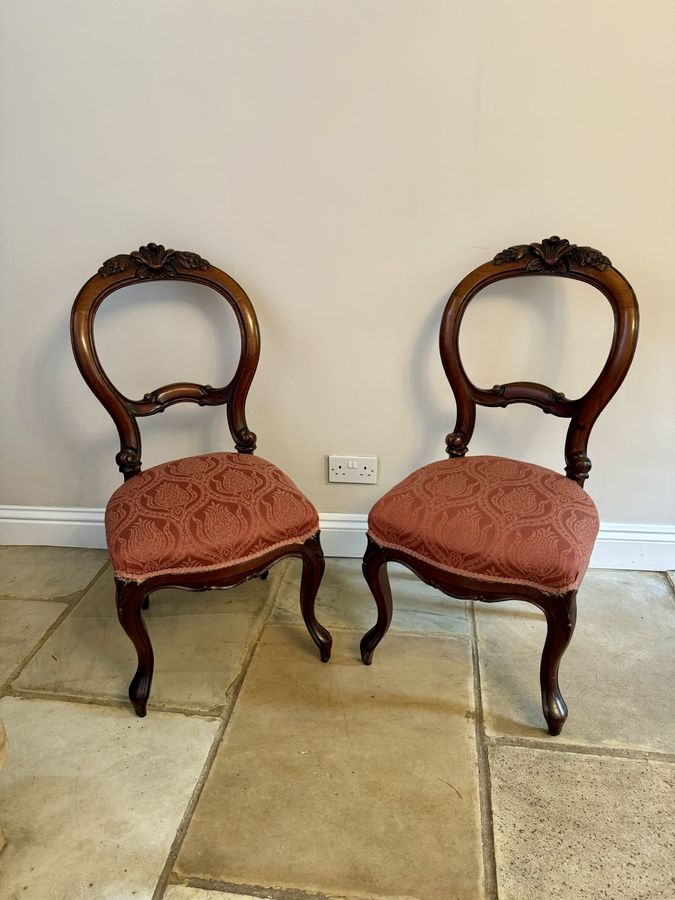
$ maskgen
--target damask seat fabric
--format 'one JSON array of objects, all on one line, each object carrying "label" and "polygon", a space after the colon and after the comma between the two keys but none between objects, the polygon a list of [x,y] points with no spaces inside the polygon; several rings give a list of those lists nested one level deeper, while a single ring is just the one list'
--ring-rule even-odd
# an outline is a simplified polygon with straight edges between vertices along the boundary
[{"label": "damask seat fabric", "polygon": [[368,531],[373,540],[381,546],[399,550],[447,571],[482,580],[529,586],[560,595],[577,588],[587,567],[599,527],[599,517],[594,503],[577,483],[547,468],[501,457],[475,456],[436,462],[417,470],[393,488],[375,504],[369,516]]},{"label": "damask seat fabric", "polygon": [[306,540],[319,531],[318,515],[311,503],[281,470],[262,458],[248,454],[214,453],[171,461],[145,470],[120,486],[110,498],[105,515],[107,542],[116,577],[139,583],[154,575],[215,571],[244,562],[277,548]]}]

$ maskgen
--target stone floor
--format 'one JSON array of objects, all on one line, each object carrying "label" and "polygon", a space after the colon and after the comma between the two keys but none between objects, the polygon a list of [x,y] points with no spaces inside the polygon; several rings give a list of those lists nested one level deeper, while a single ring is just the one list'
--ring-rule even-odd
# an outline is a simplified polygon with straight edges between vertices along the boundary
[{"label": "stone floor", "polygon": [[355,560],[329,559],[316,612],[334,636],[333,659],[323,666],[301,623],[298,608],[299,570],[294,563],[277,565],[266,582],[254,581],[231,591],[197,595],[170,590],[154,595],[147,619],[158,659],[149,715],[137,720],[126,701],[126,687],[134,668],[134,650],[116,622],[111,575],[104,552],[90,550],[0,547],[0,716],[9,737],[9,756],[0,776],[0,821],[9,841],[0,855],[0,900],[100,900],[243,900],[247,898],[395,898],[399,900],[586,900],[662,900],[675,896],[675,590],[663,574],[591,570],[580,592],[577,631],[562,665],[561,682],[571,714],[560,738],[547,737],[540,708],[537,668],[544,631],[540,613],[519,603],[470,607],[426,587],[402,569],[393,568],[394,624],[367,669],[358,659],[358,638],[374,621],[374,608]]}]

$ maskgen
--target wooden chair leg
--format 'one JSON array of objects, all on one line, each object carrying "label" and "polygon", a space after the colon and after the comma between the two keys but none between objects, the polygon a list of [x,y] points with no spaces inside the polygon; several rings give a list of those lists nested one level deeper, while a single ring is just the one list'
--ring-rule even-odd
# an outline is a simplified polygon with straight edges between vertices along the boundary
[{"label": "wooden chair leg", "polygon": [[142,611],[143,610],[147,610],[149,608],[150,604],[150,599],[149,595],[145,595],[143,599],[141,606]]},{"label": "wooden chair leg", "polygon": [[302,557],[303,568],[300,591],[300,605],[303,618],[308,631],[319,650],[322,662],[328,662],[331,656],[332,644],[332,638],[330,634],[317,620],[315,614],[315,601],[325,568],[325,562],[318,534],[304,542],[305,552]]},{"label": "wooden chair leg", "polygon": [[146,709],[152,681],[154,666],[154,655],[150,639],[145,627],[141,613],[141,608],[145,596],[141,585],[129,582],[116,581],[117,595],[117,610],[120,623],[134,645],[138,659],[138,668],[129,686],[129,696],[137,715],[143,718],[146,714]]},{"label": "wooden chair leg", "polygon": [[368,545],[363,560],[362,568],[364,577],[376,602],[378,613],[377,623],[363,637],[360,644],[362,662],[367,665],[371,665],[373,652],[388,630],[392,619],[393,603],[386,565],[387,561],[381,548],[368,537]]},{"label": "wooden chair leg", "polygon": [[547,634],[541,660],[540,676],[543,712],[551,735],[559,735],[568,715],[568,708],[560,691],[558,681],[558,672],[561,659],[573,635],[576,619],[576,590],[563,597],[552,598],[542,607],[547,619]]}]

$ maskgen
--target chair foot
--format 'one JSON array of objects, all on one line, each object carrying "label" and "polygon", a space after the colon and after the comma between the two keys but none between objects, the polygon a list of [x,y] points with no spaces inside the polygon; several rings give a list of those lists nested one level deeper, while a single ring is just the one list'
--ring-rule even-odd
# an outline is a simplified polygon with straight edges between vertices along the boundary
[{"label": "chair foot", "polygon": [[319,623],[315,615],[315,601],[325,568],[325,562],[318,534],[304,542],[305,552],[302,557],[303,568],[300,591],[300,603],[303,619],[309,633],[319,650],[321,661],[325,663],[330,660],[332,645],[332,637],[326,628]]},{"label": "chair foot", "polygon": [[393,607],[391,591],[386,566],[386,559],[381,548],[369,537],[362,567],[364,577],[370,589],[377,606],[378,616],[376,624],[363,637],[360,643],[361,659],[365,665],[371,665],[372,657],[375,649],[386,633],[391,623]]},{"label": "chair foot", "polygon": [[555,718],[551,715],[547,716],[548,732],[550,736],[557,736],[561,733],[563,725],[564,725],[567,717],[567,711],[561,718]]},{"label": "chair foot", "polygon": [[151,681],[151,676],[148,678],[146,674],[141,675],[137,672],[129,686],[129,697],[137,716],[142,718],[146,716],[147,712],[147,704],[150,691]]},{"label": "chair foot", "polygon": [[558,678],[559,666],[563,655],[573,635],[576,619],[576,592],[572,592],[564,597],[552,598],[542,607],[547,619],[547,634],[541,660],[540,675],[543,713],[547,723],[549,734],[555,736],[560,734],[568,715],[568,709],[559,687]]},{"label": "chair foot", "polygon": [[266,581],[269,575],[269,570],[265,570],[267,571],[262,572],[259,577],[261,581]]},{"label": "chair foot", "polygon": [[154,656],[151,642],[145,627],[141,613],[144,596],[141,586],[133,583],[116,581],[118,618],[123,628],[131,640],[137,652],[138,668],[129,686],[129,696],[137,715],[142,718],[146,715],[147,703],[151,688],[154,666]]}]

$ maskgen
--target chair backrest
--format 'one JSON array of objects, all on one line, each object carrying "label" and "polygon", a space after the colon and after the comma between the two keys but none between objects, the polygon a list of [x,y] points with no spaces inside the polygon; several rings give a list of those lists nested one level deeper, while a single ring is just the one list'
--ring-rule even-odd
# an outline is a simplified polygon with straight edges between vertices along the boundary
[{"label": "chair backrest", "polygon": [[[539,243],[509,247],[497,254],[492,261],[479,266],[464,278],[452,293],[445,308],[440,329],[440,349],[443,366],[457,402],[457,417],[454,431],[446,437],[446,450],[451,457],[465,456],[475,426],[476,406],[503,407],[520,402],[535,405],[547,413],[571,419],[565,443],[566,476],[583,486],[591,467],[587,449],[590,432],[596,420],[624,379],[634,355],[638,333],[638,305],[633,289],[621,273],[614,268],[608,258],[593,248],[574,245],[564,239],[554,236]],[[512,382],[484,390],[475,386],[464,371],[459,352],[459,329],[468,304],[482,289],[500,280],[530,275],[551,275],[583,281],[598,289],[610,301],[614,319],[613,337],[608,357],[599,376],[586,393],[577,399],[568,399],[561,393],[541,384],[532,382]]]},{"label": "chair backrest", "polygon": [[[119,434],[121,448],[115,459],[126,481],[141,470],[141,440],[137,418],[156,414],[177,403],[190,402],[205,406],[227,404],[228,424],[237,452],[252,453],[256,446],[256,435],[248,429],[245,417],[245,400],[258,363],[260,348],[259,328],[253,307],[244,290],[229,276],[195,253],[170,249],[151,243],[129,254],[121,254],[108,259],[84,285],[75,299],[71,315],[71,337],[74,355],[79,369],[90,388],[112,417]],[[94,342],[94,317],[103,300],[119,289],[139,283],[168,278],[202,284],[218,292],[229,304],[237,318],[241,341],[240,358],[234,375],[227,386],[219,388],[190,382],[171,383],[145,394],[141,400],[130,400],[114,387],[101,366]]]}]

